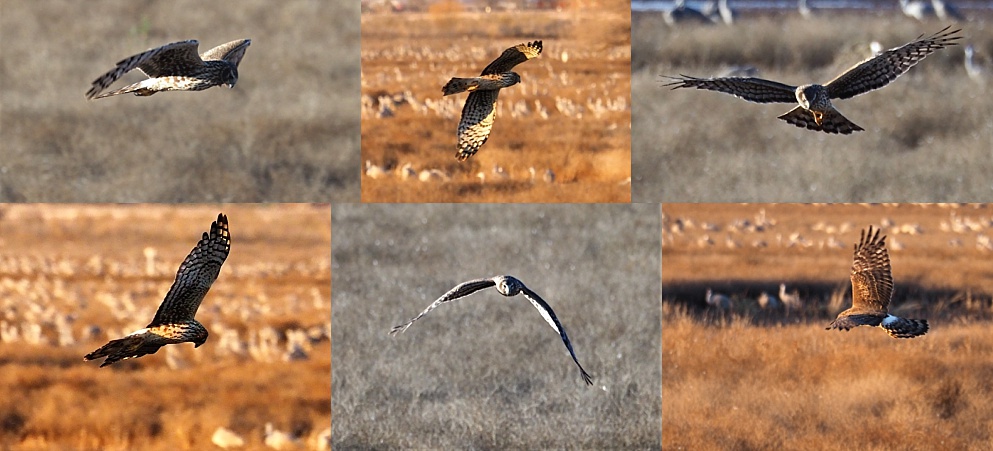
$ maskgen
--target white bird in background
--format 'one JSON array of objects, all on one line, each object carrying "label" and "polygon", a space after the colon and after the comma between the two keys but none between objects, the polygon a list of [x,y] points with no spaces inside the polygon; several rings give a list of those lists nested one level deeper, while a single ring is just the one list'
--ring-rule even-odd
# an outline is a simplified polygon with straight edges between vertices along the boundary
[{"label": "white bird in background", "polygon": [[919,21],[924,21],[935,16],[935,11],[931,4],[923,0],[899,0],[900,6],[903,13],[907,16],[915,19]]},{"label": "white bird in background", "polygon": [[418,315],[407,322],[392,329],[390,334],[394,336],[403,332],[419,319],[437,307],[444,303],[457,300],[489,287],[495,287],[500,294],[510,297],[522,294],[538,311],[545,320],[560,336],[575,363],[579,368],[583,379],[588,385],[592,385],[592,378],[583,368],[579,362],[564,328],[559,321],[550,306],[539,296],[523,284],[520,280],[508,275],[503,275],[489,278],[471,280],[458,285],[436,300]]},{"label": "white bird in background", "polygon": [[700,11],[689,7],[685,5],[685,0],[676,0],[674,7],[664,13],[664,19],[667,24],[671,25],[679,23],[691,23],[704,24],[708,25],[714,23],[711,19]]},{"label": "white bird in background", "polygon": [[985,81],[986,75],[983,69],[974,62],[974,47],[970,44],[964,47],[965,61],[965,68],[968,75],[971,79],[979,83],[984,83]]},{"label": "white bird in background", "polygon": [[299,439],[291,434],[274,429],[273,424],[269,422],[265,424],[264,443],[268,447],[279,450],[294,449],[299,448]]},{"label": "white bird in background", "polygon": [[731,308],[731,300],[726,295],[713,293],[711,289],[708,288],[706,294],[705,300],[707,305],[717,308],[726,310]]},{"label": "white bird in background", "polygon": [[781,283],[779,288],[779,297],[783,304],[788,308],[794,309],[798,309],[802,307],[802,303],[799,296],[797,291],[795,290],[791,293],[787,293],[785,285]]},{"label": "white bird in background", "polygon": [[938,18],[942,20],[965,21],[966,19],[954,5],[946,3],[944,0],[932,0],[932,8]]},{"label": "white bird in background", "polygon": [[213,444],[223,449],[238,448],[245,446],[245,442],[243,438],[233,431],[224,427],[218,427],[212,435],[211,440]]},{"label": "white bird in background", "polygon": [[770,296],[767,292],[763,291],[758,298],[757,301],[761,309],[775,309],[779,307],[780,303],[778,299],[774,296]]}]

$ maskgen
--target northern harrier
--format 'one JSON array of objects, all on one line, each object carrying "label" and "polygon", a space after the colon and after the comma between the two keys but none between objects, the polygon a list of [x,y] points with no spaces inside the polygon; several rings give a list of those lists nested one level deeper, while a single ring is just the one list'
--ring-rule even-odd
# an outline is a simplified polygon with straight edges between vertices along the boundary
[{"label": "northern harrier", "polygon": [[961,30],[946,31],[951,27],[947,27],[926,39],[921,35],[914,41],[899,47],[884,51],[854,66],[824,85],[812,84],[793,86],[773,81],[753,77],[699,78],[686,76],[668,77],[677,81],[663,85],[677,88],[697,88],[727,93],[748,101],[760,103],[800,103],[797,107],[778,117],[801,128],[830,133],[848,134],[864,129],[850,121],[834,108],[830,99],[847,99],[883,87],[908,70],[934,51],[953,45],[960,36],[952,36]]},{"label": "northern harrier", "polygon": [[[177,42],[158,47],[124,59],[117,63],[116,67],[95,80],[86,95],[88,99],[100,98],[133,92],[137,96],[149,96],[161,91],[198,91],[221,85],[233,88],[238,80],[238,66],[248,47],[251,43],[251,39],[241,39],[215,47],[201,54],[197,53],[199,42],[195,40]],[[149,78],[105,94],[99,93],[125,74],[135,68],[139,69]]]},{"label": "northern harrier", "polygon": [[893,338],[911,338],[925,334],[928,330],[928,324],[926,320],[903,319],[889,314],[887,310],[891,299],[893,286],[890,263],[885,244],[885,236],[879,239],[879,230],[873,231],[871,225],[867,234],[863,229],[860,243],[855,246],[854,259],[851,276],[852,288],[852,307],[842,312],[838,316],[826,329],[839,329],[848,330],[854,327],[865,325],[883,327]]},{"label": "northern harrier", "polygon": [[426,309],[406,323],[393,328],[390,333],[394,335],[404,332],[408,328],[416,321],[443,303],[460,299],[483,289],[495,286],[499,293],[507,297],[523,294],[525,298],[529,300],[545,320],[560,336],[581,373],[582,378],[587,384],[592,385],[592,378],[580,365],[564,328],[559,321],[551,308],[545,301],[516,278],[504,275],[486,279],[478,279],[465,282],[457,286],[429,305]]},{"label": "northern harrier", "polygon": [[210,232],[203,234],[202,238],[180,266],[174,282],[151,323],[143,329],[134,332],[122,338],[113,340],[83,358],[87,361],[104,357],[107,359],[99,366],[103,367],[119,361],[156,353],[163,345],[190,342],[198,347],[206,342],[208,333],[204,326],[193,318],[205,295],[217,277],[230,249],[230,235],[226,216],[220,213],[215,221],[211,225]]},{"label": "northern harrier", "polygon": [[463,109],[458,129],[458,151],[456,155],[459,161],[464,161],[476,153],[487,140],[492,128],[495,114],[495,104],[500,89],[515,85],[521,81],[520,75],[510,69],[521,63],[540,55],[542,51],[542,41],[527,42],[507,49],[484,69],[479,77],[465,78],[453,78],[442,88],[445,96],[466,91],[470,92]]}]

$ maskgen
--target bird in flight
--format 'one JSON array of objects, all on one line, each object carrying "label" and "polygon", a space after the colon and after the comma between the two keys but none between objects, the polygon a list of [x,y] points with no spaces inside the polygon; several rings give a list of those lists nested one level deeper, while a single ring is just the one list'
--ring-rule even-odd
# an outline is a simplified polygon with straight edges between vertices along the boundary
[{"label": "bird in flight", "polygon": [[500,89],[515,85],[521,81],[520,75],[510,70],[517,65],[540,55],[542,51],[542,40],[523,43],[507,49],[495,60],[486,66],[479,77],[463,78],[452,78],[443,88],[444,96],[469,91],[470,93],[463,108],[457,132],[458,142],[458,151],[456,156],[459,161],[464,161],[476,153],[487,140],[492,128],[495,115],[495,105]]},{"label": "bird in flight", "polygon": [[824,85],[812,84],[793,86],[760,78],[748,77],[699,78],[682,75],[678,77],[666,77],[677,81],[662,85],[677,88],[695,88],[727,93],[748,101],[760,103],[798,103],[799,105],[778,118],[798,127],[829,133],[850,134],[864,129],[844,117],[831,103],[831,99],[847,99],[885,86],[904,73],[934,51],[953,45],[960,36],[952,36],[962,30],[947,31],[950,26],[926,38],[922,35],[912,42],[880,53],[854,66]]},{"label": "bird in flight", "polygon": [[826,330],[835,329],[847,330],[859,326],[879,326],[894,338],[911,338],[925,334],[929,327],[926,320],[905,319],[889,314],[887,310],[891,299],[893,284],[889,257],[885,245],[885,236],[879,238],[880,229],[875,230],[875,235],[870,225],[868,233],[863,229],[859,244],[855,245],[854,258],[851,275],[852,291],[852,307],[840,313],[835,320],[830,323]]},{"label": "bird in flight", "polygon": [[[133,92],[137,96],[149,96],[162,91],[198,91],[221,85],[233,88],[238,80],[238,66],[251,42],[251,39],[239,39],[213,48],[201,54],[197,53],[199,42],[195,40],[181,41],[154,48],[119,61],[116,67],[94,80],[90,89],[86,94],[87,99],[96,99]],[[105,89],[127,73],[137,67],[149,78],[108,93],[99,94]]]},{"label": "bird in flight", "polygon": [[180,266],[175,280],[151,323],[145,327],[122,338],[113,340],[83,357],[87,361],[106,357],[100,368],[119,361],[156,353],[163,345],[190,342],[198,347],[206,342],[208,333],[205,327],[194,319],[197,310],[210,287],[217,277],[230,249],[230,236],[227,217],[220,213],[215,221],[211,225],[209,233],[204,233],[201,239]]},{"label": "bird in flight", "polygon": [[592,385],[592,378],[583,368],[579,362],[564,328],[555,315],[551,307],[539,296],[524,285],[520,280],[508,275],[503,275],[491,278],[477,279],[461,283],[446,293],[431,304],[422,312],[407,322],[392,329],[390,334],[395,335],[403,332],[419,319],[440,305],[444,303],[460,299],[483,289],[495,286],[500,294],[510,297],[522,293],[538,311],[545,320],[560,336],[581,373],[582,378],[588,385]]}]

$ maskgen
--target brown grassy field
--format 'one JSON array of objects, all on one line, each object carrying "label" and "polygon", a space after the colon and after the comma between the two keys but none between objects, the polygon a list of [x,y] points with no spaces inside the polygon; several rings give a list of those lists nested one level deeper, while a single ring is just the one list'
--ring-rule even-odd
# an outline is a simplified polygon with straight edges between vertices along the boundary
[{"label": "brown grassy field", "polygon": [[[0,449],[210,449],[212,433],[221,425],[243,435],[250,448],[261,448],[264,425],[271,421],[276,429],[296,433],[304,444],[312,445],[318,434],[330,426],[330,214],[328,206],[303,205],[257,206],[219,205],[177,206],[139,205],[130,206],[0,205],[0,370]],[[83,362],[82,356],[114,338],[147,325],[173,280],[178,266],[219,212],[228,214],[232,238],[231,253],[196,316],[211,332],[207,342],[196,350],[191,344],[170,345],[153,354],[99,368],[98,362]],[[301,347],[310,359],[284,361],[290,336],[308,334]],[[150,265],[145,253],[148,248],[156,250]]]},{"label": "brown grassy field", "polygon": [[874,40],[889,48],[904,44],[922,34],[933,34],[949,24],[938,22],[918,23],[889,11],[865,14],[826,14],[810,22],[792,15],[744,17],[731,27],[667,27],[660,14],[638,13],[632,19],[633,200],[641,202],[757,202],[945,201],[993,199],[993,189],[985,176],[993,170],[990,149],[993,145],[993,102],[985,101],[993,84],[972,82],[963,69],[963,44],[974,43],[980,58],[988,61],[993,52],[993,27],[985,15],[961,25],[962,45],[940,50],[883,89],[834,104],[847,117],[867,130],[846,136],[830,135],[797,128],[776,118],[792,105],[752,103],[721,93],[690,89],[670,90],[661,75],[716,76],[731,66],[746,65],[759,69],[759,76],[791,84],[826,82],[868,56],[868,44]]},{"label": "brown grassy field", "polygon": [[[359,197],[359,98],[359,3],[298,0],[280,2],[278,9],[265,0],[203,2],[154,0],[130,3],[100,0],[89,2],[2,2],[0,15],[0,201],[87,202],[130,201],[160,202],[253,201],[357,201]],[[169,92],[143,98],[128,95],[89,101],[84,96],[92,81],[126,57],[163,44],[188,39],[200,40],[200,52],[241,37],[254,40],[239,68],[239,80],[235,89],[215,88],[200,92]],[[143,79],[137,70],[115,83],[114,88]]]},{"label": "brown grassy field", "polygon": [[[989,268],[988,236],[993,228],[993,207],[969,205],[873,205],[667,204],[663,206],[662,306],[663,442],[665,449],[835,449],[840,445],[855,449],[987,449],[993,436],[993,405],[989,381],[993,373],[993,346],[988,337],[993,312],[993,273]],[[927,318],[932,329],[923,337],[907,340],[892,339],[879,329],[863,327],[846,332],[823,330],[836,314],[850,305],[850,272],[853,246],[862,228],[871,224],[884,227],[893,268],[894,294],[890,312],[909,318]],[[763,291],[777,296],[780,282],[799,293],[803,306],[791,310],[759,308],[756,300]],[[704,305],[706,289],[730,296],[732,307],[725,311]]]},{"label": "brown grassy field", "polygon": [[[658,205],[337,205],[332,206],[334,248],[332,258],[334,283],[332,397],[333,449],[660,449],[659,354],[659,214]],[[585,385],[559,338],[524,298],[505,298],[490,289],[439,307],[396,338],[388,334],[392,327],[413,317],[439,296],[466,279],[514,274],[547,301],[566,329],[580,362],[593,377],[594,386]]]},{"label": "brown grassy field", "polygon": [[[492,13],[446,12],[362,15],[362,160],[386,168],[387,174],[381,178],[362,177],[362,201],[371,202],[467,201],[472,202],[630,202],[630,147],[630,16],[628,2],[610,1],[593,10],[496,12]],[[522,84],[501,91],[492,135],[480,151],[466,162],[456,161],[456,129],[466,94],[443,97],[440,88],[453,76],[475,76],[505,49],[518,43],[543,39],[543,55],[514,68],[522,76]],[[417,172],[437,168],[445,180],[424,183],[400,177],[399,170],[407,163]],[[554,183],[545,183],[541,178],[547,169],[554,172]],[[504,168],[506,176],[500,177],[493,173],[495,165]],[[529,169],[533,167],[538,175],[533,180]],[[380,113],[389,107],[391,114]]]}]

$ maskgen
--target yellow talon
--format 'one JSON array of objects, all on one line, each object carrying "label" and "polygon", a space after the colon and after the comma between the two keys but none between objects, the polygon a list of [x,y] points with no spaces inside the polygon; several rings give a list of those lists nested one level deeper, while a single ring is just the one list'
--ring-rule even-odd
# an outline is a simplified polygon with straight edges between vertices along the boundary
[{"label": "yellow talon", "polygon": [[823,119],[823,113],[821,112],[813,111],[812,113],[815,121],[817,125],[822,125]]}]

